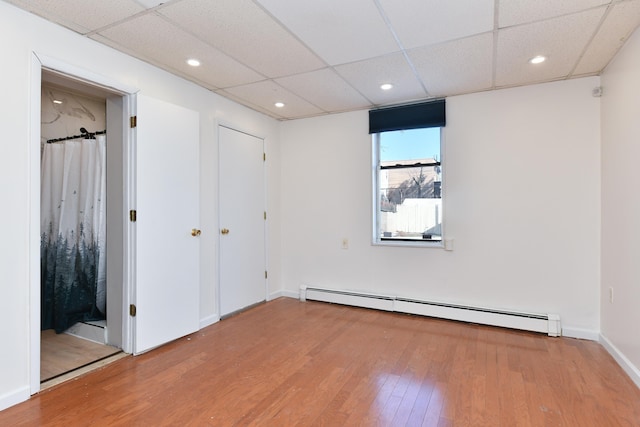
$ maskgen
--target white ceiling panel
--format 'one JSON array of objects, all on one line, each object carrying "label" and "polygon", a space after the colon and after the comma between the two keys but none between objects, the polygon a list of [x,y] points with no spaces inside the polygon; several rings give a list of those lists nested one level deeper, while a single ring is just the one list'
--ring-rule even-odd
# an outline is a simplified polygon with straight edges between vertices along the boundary
[{"label": "white ceiling panel", "polygon": [[[484,90],[599,74],[640,24],[640,0],[0,0],[11,3],[104,44],[148,62],[276,119],[289,119],[394,104]],[[530,65],[527,60],[539,54],[547,56],[547,61],[537,66]],[[199,67],[188,67],[184,62],[187,57],[196,57],[203,64]],[[387,92],[380,89],[381,83],[391,83],[395,87]],[[288,104],[279,110],[273,105],[278,100]]]},{"label": "white ceiling panel", "polygon": [[453,1],[433,0],[379,0],[382,7],[389,19],[392,27],[398,36],[404,48],[409,49],[417,47],[465,37],[493,30],[494,26],[494,0],[457,0]]},{"label": "white ceiling panel", "polygon": [[611,3],[611,0],[511,0],[505,1],[503,0],[499,2],[499,27],[502,28],[525,23],[529,23],[573,13],[585,10],[591,8]]},{"label": "white ceiling panel", "polygon": [[417,48],[408,52],[410,58],[430,94],[438,97],[447,95],[486,90],[492,87],[493,43],[493,33],[487,33],[479,35],[436,45]]},{"label": "white ceiling panel", "polygon": [[284,114],[277,114],[274,112],[265,109],[257,105],[253,104],[249,102],[244,99],[240,98],[229,92],[223,89],[214,91],[220,96],[229,100],[236,102],[245,106],[255,111],[262,113],[271,117],[278,120],[283,120],[289,118]]},{"label": "white ceiling panel", "polygon": [[186,0],[176,3],[170,3],[159,11],[188,31],[256,71],[269,77],[279,77],[323,68],[325,64],[313,53],[259,7],[250,0],[219,0],[213,1]]},{"label": "white ceiling panel", "polygon": [[133,0],[135,1],[143,6],[148,9],[158,6],[166,2],[163,0]]},{"label": "white ceiling panel", "polygon": [[79,33],[84,34],[97,29],[111,24],[126,18],[131,15],[143,11],[143,7],[132,0],[68,0],[62,1],[40,0],[30,0],[26,1],[17,2],[17,4],[24,4],[30,11],[37,11],[38,14],[48,19],[61,24]]},{"label": "white ceiling panel", "polygon": [[[182,74],[190,75],[202,82],[206,82],[208,88],[220,88],[244,84],[265,79],[260,75],[221,52],[212,48],[206,44],[154,14],[147,14],[118,25],[108,28],[98,34],[133,52],[142,59],[155,62],[178,71]],[[198,67],[192,67],[186,64],[188,58],[197,58],[202,64]]]},{"label": "white ceiling panel", "polygon": [[[547,81],[565,77],[569,75],[592,36],[607,7],[601,7],[588,11],[536,23],[502,29],[498,34],[496,77],[496,86],[521,85],[536,82]],[[544,63],[535,65],[529,64],[528,60],[537,55],[543,55],[548,58]]]},{"label": "white ceiling panel", "polygon": [[[282,87],[272,81],[264,81],[255,83],[226,89],[222,92],[231,94],[238,99],[243,100],[273,114],[278,116],[291,118],[306,117],[322,114],[322,110]],[[281,102],[286,105],[282,108],[275,107],[276,102]]]},{"label": "white ceiling panel", "polygon": [[580,61],[574,72],[575,75],[598,73],[608,64],[610,60],[624,43],[633,30],[640,24],[640,0],[635,0],[617,3],[609,12],[605,21],[598,32]]},{"label": "white ceiling panel", "polygon": [[5,1],[25,10],[31,12],[48,20],[56,23],[80,34],[85,34],[91,31],[88,27],[76,24],[71,19],[74,17],[69,17],[59,16],[46,9],[49,5],[44,2],[33,3],[28,0],[5,0]]},{"label": "white ceiling panel", "polygon": [[[426,98],[428,95],[402,53],[398,53],[390,55],[343,65],[335,67],[336,71],[348,82],[375,105],[382,105]],[[379,86],[384,83],[390,83],[394,85],[393,89],[388,91],[382,91]]]},{"label": "white ceiling panel", "polygon": [[264,7],[278,20],[288,28],[330,65],[335,65],[374,57],[400,50],[391,32],[386,28],[383,18],[372,0],[367,0],[298,0],[294,1],[272,0],[256,0]]},{"label": "white ceiling panel", "polygon": [[297,94],[303,98],[327,112],[334,112],[367,108],[371,103],[357,92],[353,87],[348,84],[332,69],[327,68],[320,70],[277,79],[275,81],[282,86],[292,92]]}]

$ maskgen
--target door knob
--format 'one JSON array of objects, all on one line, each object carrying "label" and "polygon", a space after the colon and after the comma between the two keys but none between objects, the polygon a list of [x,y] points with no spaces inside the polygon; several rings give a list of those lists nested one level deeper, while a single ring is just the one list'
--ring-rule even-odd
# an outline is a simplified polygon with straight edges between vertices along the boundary
[{"label": "door knob", "polygon": [[195,228],[191,230],[191,235],[194,237],[200,236],[201,234],[201,230],[197,229],[195,229]]},{"label": "door knob", "polygon": [[221,234],[229,234],[229,231],[231,230],[224,228],[222,229],[221,230]]}]

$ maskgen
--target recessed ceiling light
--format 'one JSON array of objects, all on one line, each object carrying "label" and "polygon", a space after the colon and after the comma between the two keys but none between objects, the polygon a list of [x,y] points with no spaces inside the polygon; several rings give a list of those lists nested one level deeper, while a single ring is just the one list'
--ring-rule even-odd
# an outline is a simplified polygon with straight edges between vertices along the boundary
[{"label": "recessed ceiling light", "polygon": [[534,57],[529,60],[529,63],[534,64],[539,64],[545,61],[547,57],[539,55]]},{"label": "recessed ceiling light", "polygon": [[192,58],[186,61],[188,65],[192,66],[193,67],[197,67],[201,64],[199,60]]},{"label": "recessed ceiling light", "polygon": [[393,85],[389,83],[387,83],[380,85],[380,87],[383,90],[389,90],[393,88]]},{"label": "recessed ceiling light", "polygon": [[62,104],[63,102],[59,100],[55,100],[54,98],[53,103],[56,104]]},{"label": "recessed ceiling light", "polygon": [[286,105],[285,104],[281,102],[277,102],[273,105],[276,105],[274,106],[278,108],[282,108]]}]

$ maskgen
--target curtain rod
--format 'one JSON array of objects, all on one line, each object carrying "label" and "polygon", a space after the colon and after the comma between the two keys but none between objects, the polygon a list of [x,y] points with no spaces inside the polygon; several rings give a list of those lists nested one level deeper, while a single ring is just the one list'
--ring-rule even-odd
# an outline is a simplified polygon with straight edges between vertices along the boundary
[{"label": "curtain rod", "polygon": [[59,138],[54,139],[50,139],[45,142],[52,143],[59,142],[76,139],[82,138],[87,139],[95,139],[95,135],[101,135],[106,134],[106,130],[93,132],[93,133],[89,132],[83,127],[79,129],[81,133],[80,135],[76,135]]}]

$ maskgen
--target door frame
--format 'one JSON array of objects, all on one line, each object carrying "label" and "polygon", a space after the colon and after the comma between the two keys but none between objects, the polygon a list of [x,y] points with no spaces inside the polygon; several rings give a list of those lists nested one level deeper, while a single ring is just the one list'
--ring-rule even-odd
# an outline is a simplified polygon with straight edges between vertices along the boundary
[{"label": "door frame", "polygon": [[[216,237],[217,251],[216,262],[217,284],[215,291],[216,305],[219,319],[221,315],[221,288],[222,284],[221,269],[221,254],[222,248],[220,231],[222,227],[220,215],[221,209],[221,194],[220,187],[221,179],[219,166],[221,162],[220,153],[220,128],[222,127],[254,137],[263,141],[263,151],[266,155],[267,149],[267,138],[242,129],[240,127],[225,121],[218,120],[214,122],[217,145],[217,164],[218,168],[217,179],[217,186],[216,209],[217,216],[216,227]],[[267,218],[264,222],[264,258],[265,270],[268,271],[269,261],[268,227],[269,216],[267,212]],[[263,182],[264,208],[266,213],[268,204],[268,190],[266,159],[263,165]],[[269,301],[269,279],[267,274],[264,283],[264,287],[265,301]]]},{"label": "door frame", "polygon": [[[36,52],[32,52],[31,63],[30,93],[29,97],[30,109],[29,113],[30,119],[28,156],[29,162],[29,234],[28,238],[29,260],[29,372],[30,395],[40,391],[40,307],[41,303],[40,252],[40,186],[41,102],[42,70],[45,69],[61,73],[69,78],[102,88],[121,98],[123,122],[127,121],[129,116],[134,115],[136,110],[135,95],[139,90],[108,78],[94,72]],[[134,228],[131,222],[126,221],[123,230],[123,266],[122,349],[129,354],[132,350],[132,322],[125,309],[130,303],[134,289],[135,266],[133,256],[135,252],[135,239]],[[134,130],[125,124],[122,128],[123,164],[123,205],[128,208],[135,199],[135,162],[133,142],[135,137]]]}]

